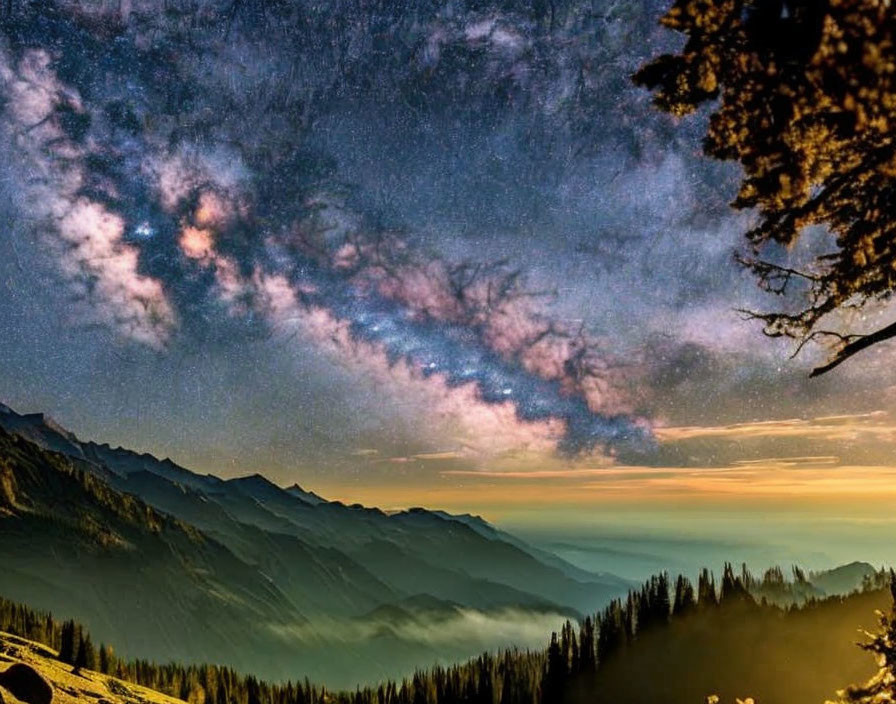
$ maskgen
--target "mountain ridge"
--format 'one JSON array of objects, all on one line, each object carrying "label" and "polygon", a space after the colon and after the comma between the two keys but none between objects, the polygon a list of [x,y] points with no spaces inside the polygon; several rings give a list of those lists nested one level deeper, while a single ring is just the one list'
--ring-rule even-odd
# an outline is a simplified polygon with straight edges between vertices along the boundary
[{"label": "mountain ridge", "polygon": [[[384,531],[390,539],[411,525],[419,530],[422,522],[434,518],[451,521],[454,527],[462,526],[497,545],[513,547],[525,556],[514,556],[529,566],[556,572],[545,579],[563,581],[573,607],[581,612],[593,609],[602,598],[592,600],[580,585],[607,583],[604,597],[613,596],[631,586],[631,582],[611,575],[587,572],[495,528],[483,520],[415,507],[387,514],[375,507],[352,507],[318,497],[309,501],[304,496],[280,487],[258,473],[224,480],[213,475],[200,475],[168,459],[159,460],[149,453],[139,453],[90,441],[82,441],[59,425],[65,436],[65,443],[61,443],[56,429],[41,422],[43,414],[20,415],[8,406],[0,404],[5,411],[0,414],[0,426],[27,437],[46,449],[57,449],[61,444],[63,453],[83,459],[96,465],[100,474],[105,467],[120,479],[106,477],[125,491],[128,487],[119,481],[142,469],[175,482],[191,487],[216,500],[237,520],[277,532],[286,532],[306,539],[313,533],[318,544],[349,552],[356,551],[369,540],[383,537]],[[482,565],[469,564],[467,571],[486,573]],[[511,585],[524,590],[530,578],[523,579]],[[346,526],[351,526],[356,533],[347,536]],[[240,489],[240,497],[234,494],[232,489]],[[350,536],[351,544],[345,545]]]},{"label": "mountain ridge", "polygon": [[[228,479],[196,474],[171,460],[82,440],[42,414],[20,415],[5,405],[0,410],[0,463],[21,454],[36,475],[75,474],[115,504],[141,506],[140,515],[160,516],[199,538],[196,544],[166,542],[167,534],[147,532],[91,510],[87,498],[74,492],[67,520],[78,530],[61,530],[50,500],[34,500],[41,510],[26,514],[9,501],[0,506],[0,560],[12,567],[0,575],[0,590],[29,601],[35,593],[37,606],[70,612],[87,622],[96,633],[122,645],[131,655],[163,660],[175,655],[236,664],[274,678],[290,675],[289,662],[298,656],[312,675],[348,686],[510,644],[507,633],[549,631],[560,620],[592,611],[632,586],[623,580],[567,569],[581,580],[538,558],[538,551],[475,518],[419,508],[388,514],[376,508],[329,502],[298,487],[281,488],[260,474]],[[205,619],[216,620],[212,601],[223,599],[235,613],[226,618],[249,634],[251,656],[237,646],[240,634],[226,628],[214,642],[196,635],[188,652],[177,646],[181,627],[200,634]],[[147,640],[116,631],[116,613],[137,607],[143,619],[162,607],[162,598],[184,605]],[[248,592],[269,593],[269,603],[257,604],[241,595],[245,579],[254,585]],[[179,586],[175,595],[153,581],[156,574]],[[422,624],[432,621],[446,634],[434,640]],[[130,592],[130,579],[144,579],[135,603]],[[339,665],[331,663],[333,648],[349,656]],[[122,535],[138,549],[121,553]],[[83,568],[77,560],[84,551],[92,557]]]}]

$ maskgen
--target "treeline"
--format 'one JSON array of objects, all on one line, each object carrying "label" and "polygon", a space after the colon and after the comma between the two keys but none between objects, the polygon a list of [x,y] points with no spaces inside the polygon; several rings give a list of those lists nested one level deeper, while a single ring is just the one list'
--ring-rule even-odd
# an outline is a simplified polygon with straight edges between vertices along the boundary
[{"label": "treeline", "polygon": [[[193,704],[556,704],[571,680],[592,672],[637,640],[640,634],[666,626],[672,619],[685,617],[692,611],[715,608],[734,601],[757,604],[754,594],[765,587],[787,584],[780,569],[769,570],[758,580],[743,566],[739,572],[726,563],[718,586],[714,575],[704,568],[695,586],[683,575],[672,582],[665,573],[649,578],[640,589],[631,591],[625,598],[612,601],[606,608],[576,626],[568,621],[551,638],[547,651],[523,651],[516,649],[483,655],[466,663],[420,671],[400,682],[390,682],[349,692],[331,692],[308,681],[273,684],[240,674],[230,668],[211,665],[158,664],[144,660],[119,659],[111,648],[102,643],[97,650],[85,628],[72,621],[58,622],[49,614],[0,598],[0,630],[48,645],[58,652],[59,659],[77,669],[90,669],[167,694]],[[865,591],[886,586],[889,574],[884,570],[863,584]],[[807,608],[822,600],[807,599],[802,606],[791,604],[790,609]],[[802,572],[794,570],[794,584],[806,579]]]},{"label": "treeline", "polygon": [[422,704],[428,702],[452,703],[538,704],[544,668],[544,653],[511,649],[496,655],[485,654],[467,663],[418,672],[399,683],[391,682],[350,692],[332,692],[305,679],[301,682],[271,683],[240,674],[228,667],[208,665],[159,664],[140,659],[127,661],[116,656],[111,648],[102,643],[96,650],[87,629],[73,621],[58,622],[49,614],[0,597],[0,630],[46,645],[58,652],[57,658],[76,669],[90,669],[181,699],[192,704]]}]

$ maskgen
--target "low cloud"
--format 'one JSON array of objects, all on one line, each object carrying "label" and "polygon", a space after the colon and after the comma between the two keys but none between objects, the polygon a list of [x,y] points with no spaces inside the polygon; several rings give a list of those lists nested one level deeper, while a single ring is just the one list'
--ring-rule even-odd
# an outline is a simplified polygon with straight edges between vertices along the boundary
[{"label": "low cloud", "polygon": [[487,612],[463,607],[448,607],[443,611],[418,611],[402,613],[396,611],[349,620],[320,619],[301,625],[271,624],[270,629],[286,639],[296,639],[302,642],[321,642],[354,644],[362,646],[369,641],[392,639],[434,647],[464,647],[471,657],[485,650],[493,650],[503,647],[543,647],[546,635],[557,629],[569,616],[561,613],[510,608],[492,610]]}]

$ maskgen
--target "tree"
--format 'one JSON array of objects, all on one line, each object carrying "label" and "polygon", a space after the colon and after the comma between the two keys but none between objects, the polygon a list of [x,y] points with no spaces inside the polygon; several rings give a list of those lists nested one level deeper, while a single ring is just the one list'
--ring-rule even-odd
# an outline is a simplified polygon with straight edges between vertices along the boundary
[{"label": "tree", "polygon": [[588,673],[596,671],[596,650],[594,621],[589,616],[585,618],[580,630],[580,671]]},{"label": "tree", "polygon": [[[813,376],[827,372],[863,349],[896,336],[896,321],[875,329],[850,321],[849,311],[867,311],[890,300],[896,281],[896,147],[896,69],[892,49],[896,36],[896,15],[889,0],[676,0],[660,22],[688,38],[680,54],[660,56],[640,69],[633,80],[655,92],[655,105],[674,116],[685,116],[709,101],[714,104],[703,146],[706,155],[740,163],[744,174],[733,207],[757,210],[759,224],[747,233],[748,245],[737,258],[756,275],[761,288],[785,298],[776,311],[747,313],[763,322],[766,335],[798,339],[797,353],[809,340],[825,343],[831,347],[829,361],[813,370]],[[814,226],[826,228],[830,239],[805,261],[791,262],[783,251]]]},{"label": "tree", "polygon": [[73,672],[78,673],[87,666],[87,661],[86,644],[82,633],[78,642],[77,652],[75,656]]},{"label": "tree", "polygon": [[542,692],[541,701],[545,704],[552,704],[561,700],[565,681],[568,673],[568,664],[562,652],[561,645],[557,637],[558,633],[554,632],[548,649],[542,685]]},{"label": "tree", "polygon": [[651,619],[652,623],[662,625],[666,624],[669,620],[672,608],[669,591],[670,591],[668,574],[663,572],[651,579]]},{"label": "tree", "polygon": [[872,639],[859,647],[875,654],[878,661],[879,671],[862,685],[854,685],[838,693],[841,704],[893,704],[896,700],[896,574],[890,569],[890,590],[894,603],[890,616],[879,614],[880,630],[874,635],[868,634]]},{"label": "tree", "polygon": [[699,607],[706,607],[718,605],[718,600],[715,585],[714,577],[710,571],[703,567],[698,578],[698,585],[697,602]]},{"label": "tree", "polygon": [[[721,583],[719,601],[729,601],[733,599],[743,600],[748,598],[749,596],[744,580],[735,575],[732,564],[726,562],[723,569],[723,573]],[[744,565],[744,575],[748,574]]]},{"label": "tree", "polygon": [[679,575],[676,580],[674,602],[672,611],[675,616],[680,616],[684,615],[693,609],[696,604],[694,589],[690,581],[682,575]]},{"label": "tree", "polygon": [[74,621],[70,620],[63,623],[61,630],[61,643],[59,651],[59,659],[63,662],[73,665],[75,661],[76,629]]},{"label": "tree", "polygon": [[114,650],[103,643],[102,642],[98,652],[99,660],[99,671],[105,674],[112,674],[116,668],[116,660]]},{"label": "tree", "polygon": [[96,670],[97,664],[96,652],[89,634],[85,634],[83,631],[80,633],[77,651],[74,662],[74,672],[78,673],[83,669]]}]

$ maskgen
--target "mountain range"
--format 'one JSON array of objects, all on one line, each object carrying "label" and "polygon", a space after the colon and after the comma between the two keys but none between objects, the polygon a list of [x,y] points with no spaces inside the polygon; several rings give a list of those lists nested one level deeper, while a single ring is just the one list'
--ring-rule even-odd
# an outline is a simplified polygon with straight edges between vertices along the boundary
[{"label": "mountain range", "polygon": [[627,590],[631,583],[609,574],[587,572],[494,527],[479,517],[414,508],[394,513],[327,500],[296,485],[282,489],[258,474],[229,480],[190,471],[172,461],[80,439],[43,414],[21,414],[0,405],[0,594],[81,619],[97,637],[113,642],[128,656],[153,659],[220,662],[273,679],[306,675],[341,687],[404,674],[416,667],[464,658],[481,650],[511,644],[538,643],[562,618],[591,612]]}]

